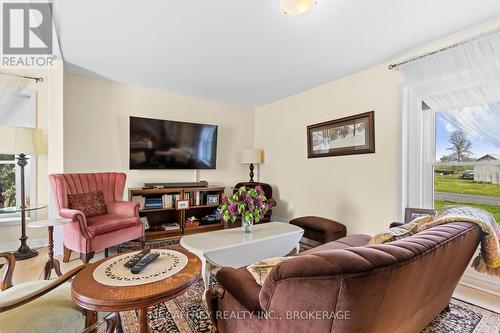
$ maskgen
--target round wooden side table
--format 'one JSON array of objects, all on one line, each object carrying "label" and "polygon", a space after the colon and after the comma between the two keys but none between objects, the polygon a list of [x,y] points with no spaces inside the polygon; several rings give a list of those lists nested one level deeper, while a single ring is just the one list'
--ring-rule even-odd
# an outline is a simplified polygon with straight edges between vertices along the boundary
[{"label": "round wooden side table", "polygon": [[28,224],[28,227],[35,228],[48,228],[48,260],[44,267],[43,274],[43,278],[46,280],[50,279],[52,269],[54,269],[57,276],[61,276],[60,264],[58,260],[54,258],[54,244],[53,235],[54,227],[68,223],[72,221],[71,219],[63,218],[56,218],[58,219],[43,220],[35,221]]},{"label": "round wooden side table", "polygon": [[[199,279],[201,272],[201,261],[197,256],[183,249],[171,248],[156,249],[157,250],[169,250],[179,252],[187,257],[187,263],[180,271],[169,277],[149,283],[137,285],[115,286],[106,285],[96,281],[96,279],[93,272],[102,268],[101,264],[108,262],[110,264],[123,265],[123,262],[116,263],[114,259],[122,254],[103,259],[89,265],[86,268],[79,272],[72,283],[72,297],[74,302],[81,307],[87,310],[101,312],[114,312],[138,310],[139,332],[144,333],[148,332],[147,313],[147,308],[174,298],[182,293]],[[134,254],[140,251],[133,251]]]}]

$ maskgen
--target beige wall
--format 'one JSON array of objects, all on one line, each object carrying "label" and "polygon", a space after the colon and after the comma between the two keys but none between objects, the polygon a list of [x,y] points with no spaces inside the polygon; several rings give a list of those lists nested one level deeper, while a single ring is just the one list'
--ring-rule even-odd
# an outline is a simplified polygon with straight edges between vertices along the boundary
[{"label": "beige wall", "polygon": [[[278,204],[274,214],[287,219],[310,214],[334,219],[347,225],[349,233],[376,233],[400,218],[400,173],[399,169],[400,157],[400,93],[402,80],[397,70],[389,71],[385,63],[257,109],[255,113],[255,145],[265,150],[265,162],[261,167],[261,179],[270,183],[275,187]],[[376,154],[371,154],[307,159],[306,126],[308,125],[365,112],[375,110]],[[500,27],[500,20],[469,30],[402,55],[399,59],[420,55],[430,50],[435,50],[478,34]]]},{"label": "beige wall", "polygon": [[[398,121],[398,86],[400,82],[399,75],[394,72],[388,72],[384,65],[373,68],[263,107],[257,109],[255,119],[255,138],[256,146],[265,149],[265,162],[261,167],[261,178],[275,186],[278,204],[274,214],[288,219],[305,215],[316,215],[334,219],[347,225],[349,233],[368,233],[375,232],[397,218],[398,198]],[[376,138],[376,154],[371,154],[307,159],[306,126],[312,124],[365,112],[375,110]]]},{"label": "beige wall", "polygon": [[201,170],[199,178],[215,185],[233,186],[237,181],[247,180],[247,168],[239,163],[239,153],[241,149],[253,147],[254,123],[253,110],[240,107],[152,90],[74,75],[65,75],[64,90],[64,172],[125,171],[128,175],[128,186],[141,186],[146,182],[193,181],[196,173],[192,170],[129,170],[128,166],[129,152],[129,116],[135,116],[213,124],[219,125],[218,137],[217,170]]}]

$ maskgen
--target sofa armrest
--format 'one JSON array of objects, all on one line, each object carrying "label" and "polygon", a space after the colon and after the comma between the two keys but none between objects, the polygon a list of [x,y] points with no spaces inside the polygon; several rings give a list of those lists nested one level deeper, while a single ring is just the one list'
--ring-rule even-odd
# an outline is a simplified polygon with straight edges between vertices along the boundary
[{"label": "sofa armrest", "polygon": [[73,209],[65,208],[63,208],[59,210],[59,215],[60,217],[72,219],[74,222],[78,222],[79,223],[80,231],[84,237],[88,240],[88,239],[92,238],[89,230],[87,224],[87,222],[85,214],[81,211]]},{"label": "sofa armrest", "polygon": [[114,201],[108,203],[108,213],[117,214],[122,216],[133,217],[139,217],[139,203],[132,201]]},{"label": "sofa armrest", "polygon": [[248,310],[256,312],[262,311],[260,304],[259,295],[261,287],[252,276],[245,268],[239,269],[224,267],[217,272],[216,276],[217,280],[226,292],[228,292],[242,305]]}]

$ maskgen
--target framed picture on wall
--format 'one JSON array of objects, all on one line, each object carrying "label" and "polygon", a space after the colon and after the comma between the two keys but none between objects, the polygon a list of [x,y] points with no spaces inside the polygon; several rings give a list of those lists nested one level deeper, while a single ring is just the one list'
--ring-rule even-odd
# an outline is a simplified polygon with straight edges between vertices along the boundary
[{"label": "framed picture on wall", "polygon": [[405,211],[405,224],[410,222],[418,218],[425,216],[434,216],[436,215],[436,211],[432,209],[409,208],[408,208],[406,208]]},{"label": "framed picture on wall", "polygon": [[369,112],[316,124],[307,127],[307,136],[308,158],[361,154],[375,153],[375,138],[374,111]]}]

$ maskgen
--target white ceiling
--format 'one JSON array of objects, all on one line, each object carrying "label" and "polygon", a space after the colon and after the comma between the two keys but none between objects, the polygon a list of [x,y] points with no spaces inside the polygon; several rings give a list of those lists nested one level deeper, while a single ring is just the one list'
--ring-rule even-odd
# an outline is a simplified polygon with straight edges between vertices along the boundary
[{"label": "white ceiling", "polygon": [[279,0],[81,0],[58,0],[55,11],[60,28],[62,51],[70,72],[94,75],[121,82],[234,104],[253,107],[263,105],[386,61],[400,53],[469,27],[500,17],[500,0],[319,0],[313,11],[301,16],[287,16],[279,11]]}]

